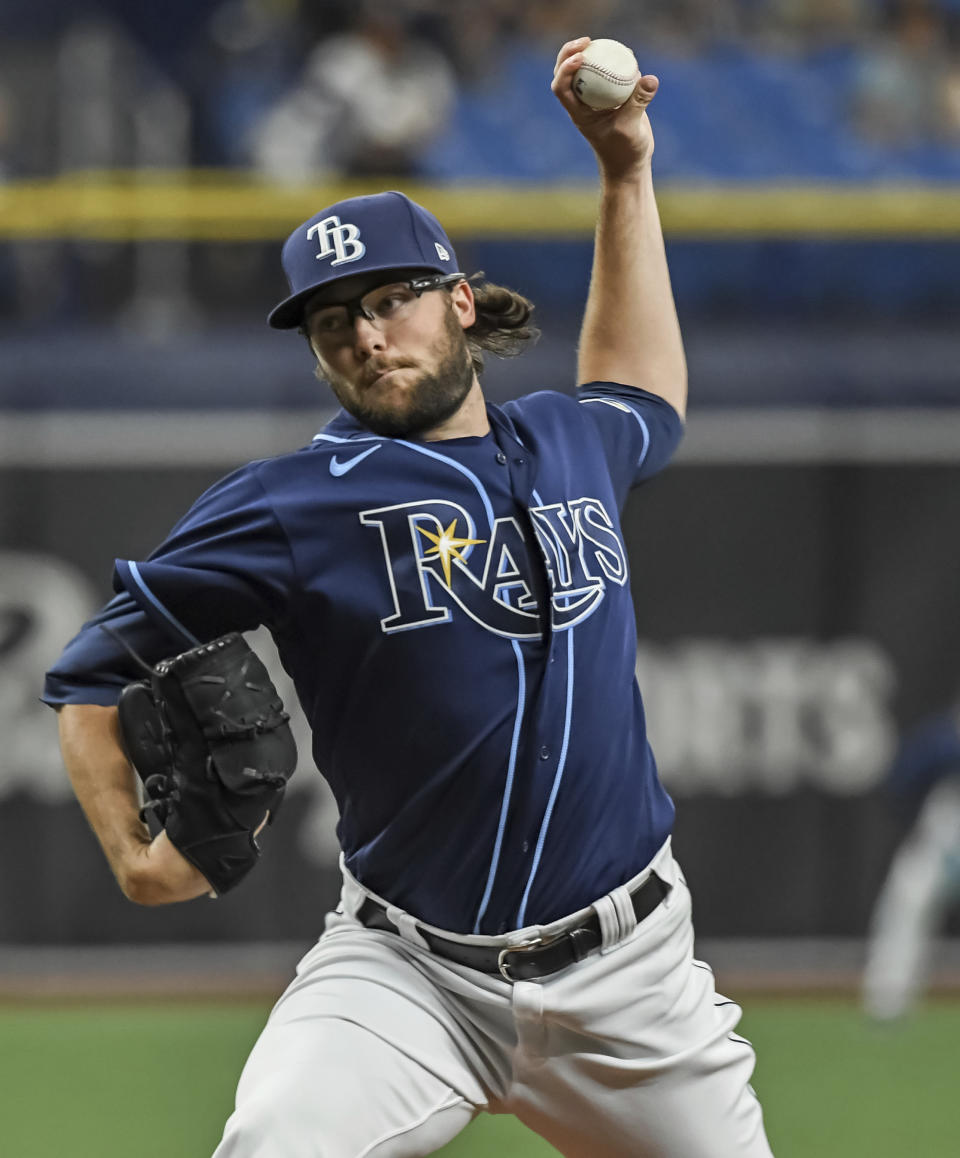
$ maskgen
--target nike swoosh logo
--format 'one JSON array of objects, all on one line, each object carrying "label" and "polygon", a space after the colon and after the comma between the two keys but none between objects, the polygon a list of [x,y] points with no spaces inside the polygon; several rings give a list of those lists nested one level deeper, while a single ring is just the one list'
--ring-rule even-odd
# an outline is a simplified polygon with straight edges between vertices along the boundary
[{"label": "nike swoosh logo", "polygon": [[365,458],[381,448],[382,443],[378,443],[350,459],[343,462],[338,461],[336,454],[331,458],[329,470],[332,476],[339,477],[344,475]]}]

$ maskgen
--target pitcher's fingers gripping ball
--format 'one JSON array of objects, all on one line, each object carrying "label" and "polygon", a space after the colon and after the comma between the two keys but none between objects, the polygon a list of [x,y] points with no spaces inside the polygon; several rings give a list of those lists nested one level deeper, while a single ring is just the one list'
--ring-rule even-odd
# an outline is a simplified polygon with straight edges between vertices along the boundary
[{"label": "pitcher's fingers gripping ball", "polygon": [[589,42],[581,53],[582,63],[574,75],[573,88],[579,100],[594,110],[616,109],[623,105],[631,96],[640,78],[640,71],[634,54],[628,47],[617,41],[609,39],[597,39]]},{"label": "pitcher's fingers gripping ball", "polygon": [[[551,88],[574,124],[594,149],[601,166],[609,177],[615,179],[650,159],[654,149],[653,133],[645,111],[660,87],[655,75],[642,75],[629,48],[617,42],[583,37],[565,44],[558,53]],[[596,102],[597,108],[586,102]]]}]

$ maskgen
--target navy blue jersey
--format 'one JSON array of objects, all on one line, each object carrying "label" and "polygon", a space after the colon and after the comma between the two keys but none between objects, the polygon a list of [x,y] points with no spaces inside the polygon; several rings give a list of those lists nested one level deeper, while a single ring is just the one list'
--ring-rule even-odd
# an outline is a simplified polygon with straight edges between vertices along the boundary
[{"label": "navy blue jersey", "polygon": [[[375,436],[342,411],[304,451],[246,465],[208,490],[147,561],[117,561],[114,580],[119,598],[100,615],[121,623],[152,659],[225,632],[268,625],[312,728],[314,759],[334,791],[340,810],[338,832],[348,868],[367,887],[425,921],[454,931],[494,934],[575,911],[634,875],[647,863],[672,829],[673,806],[658,780],[635,676],[635,623],[619,515],[630,487],[664,467],[681,436],[681,420],[666,400],[631,387],[595,383],[572,397],[545,391],[488,411],[492,429],[486,436],[424,442]],[[113,702],[121,683],[135,674],[94,620],[69,646],[47,680],[47,702]]]}]

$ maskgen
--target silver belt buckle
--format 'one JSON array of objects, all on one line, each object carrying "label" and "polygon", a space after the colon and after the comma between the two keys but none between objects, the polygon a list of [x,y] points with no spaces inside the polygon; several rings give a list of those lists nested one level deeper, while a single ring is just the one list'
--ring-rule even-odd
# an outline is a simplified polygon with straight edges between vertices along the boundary
[{"label": "silver belt buckle", "polygon": [[499,952],[497,962],[499,974],[508,982],[514,983],[515,979],[508,972],[510,967],[505,958],[507,954],[529,952],[542,947],[545,943],[539,934],[531,939],[506,947]]}]

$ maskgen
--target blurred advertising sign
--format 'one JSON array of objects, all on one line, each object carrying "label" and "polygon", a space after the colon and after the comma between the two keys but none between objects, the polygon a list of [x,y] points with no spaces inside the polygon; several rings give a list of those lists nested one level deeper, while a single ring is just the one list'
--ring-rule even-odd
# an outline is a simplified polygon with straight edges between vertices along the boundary
[{"label": "blurred advertising sign", "polygon": [[742,643],[710,639],[683,639],[659,646],[640,643],[637,665],[638,677],[646,704],[651,742],[664,784],[677,795],[713,791],[731,797],[749,790],[780,795],[807,785],[838,796],[865,792],[881,782],[892,754],[896,730],[890,702],[895,683],[894,665],[881,646],[868,639],[852,637],[824,642],[798,638],[760,638]]},{"label": "blurred advertising sign", "polygon": [[40,801],[60,800],[70,791],[62,765],[51,711],[38,700],[40,680],[49,661],[96,607],[95,587],[74,564],[55,556],[34,552],[0,551],[0,773],[0,801],[17,792],[25,792]]}]

